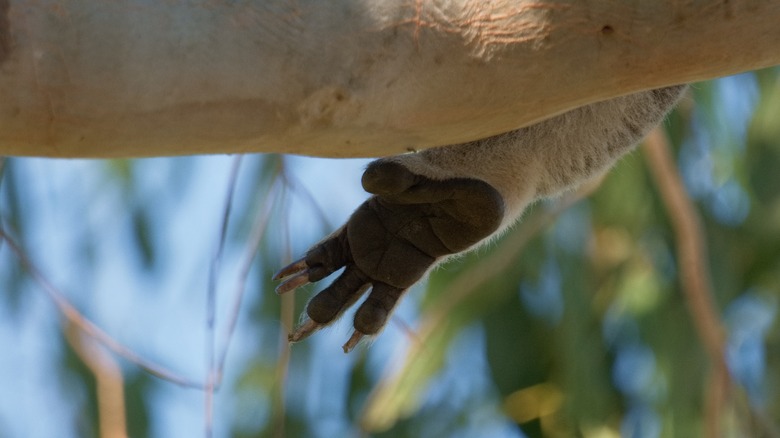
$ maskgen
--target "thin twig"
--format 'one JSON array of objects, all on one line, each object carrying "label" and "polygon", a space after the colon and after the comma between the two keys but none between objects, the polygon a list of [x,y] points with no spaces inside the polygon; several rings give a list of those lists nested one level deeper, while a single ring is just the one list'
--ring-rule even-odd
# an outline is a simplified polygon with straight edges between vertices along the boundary
[{"label": "thin twig", "polygon": [[78,356],[90,370],[95,377],[99,432],[100,438],[124,438],[128,436],[127,431],[126,411],[124,397],[124,382],[120,367],[111,355],[106,353],[101,347],[95,344],[93,339],[85,337],[83,332],[71,322],[66,320],[64,330],[66,339]]},{"label": "thin twig", "polygon": [[62,315],[75,326],[110,350],[153,375],[161,379],[186,387],[198,389],[205,388],[202,384],[185,378],[161,366],[143,358],[124,345],[114,339],[78,311],[69,301],[62,292],[51,283],[29,259],[14,240],[0,226],[0,237],[8,246],[31,277],[44,291],[54,303]]},{"label": "thin twig", "polygon": [[659,190],[674,230],[683,292],[696,330],[714,368],[711,383],[706,422],[707,436],[712,437],[720,436],[718,424],[720,423],[724,405],[728,399],[727,392],[730,385],[730,378],[724,356],[725,342],[724,329],[721,323],[713,297],[707,263],[706,247],[700,220],[692,202],[687,194],[678,171],[671,157],[669,143],[664,131],[657,127],[646,139],[644,150],[652,175]]},{"label": "thin twig", "polygon": [[[274,438],[281,438],[285,437],[285,420],[286,416],[285,393],[291,350],[287,335],[293,329],[295,298],[294,294],[283,294],[281,298],[280,317],[279,357],[275,369],[275,380],[276,384],[274,394],[272,398],[273,408],[272,419]],[[289,221],[283,217],[281,221],[282,225],[282,240],[284,244],[283,265],[291,262],[292,254],[290,238]],[[283,189],[289,187],[289,181],[283,156],[281,157],[279,167],[279,177],[284,182]],[[285,217],[289,215],[289,205],[285,205],[283,212]],[[282,190],[282,200],[286,197],[286,190]]]},{"label": "thin twig", "polygon": [[270,219],[273,207],[277,205],[277,198],[279,191],[279,185],[275,182],[267,192],[265,198],[261,204],[263,205],[263,210],[261,214],[257,216],[257,220],[253,226],[249,242],[246,249],[238,276],[238,280],[231,308],[230,317],[227,328],[220,343],[222,347],[221,353],[218,357],[216,387],[220,386],[223,376],[224,368],[229,348],[235,329],[240,311],[241,306],[246,288],[246,283],[254,261],[258,252]]},{"label": "thin twig", "polygon": [[290,360],[291,350],[290,344],[288,340],[288,334],[293,325],[294,305],[294,294],[286,294],[281,297],[281,304],[280,313],[282,330],[280,331],[279,344],[280,354],[275,369],[275,393],[273,399],[273,410],[274,438],[285,438],[286,402],[285,392]]},{"label": "thin twig", "polygon": [[286,172],[282,173],[283,180],[291,190],[294,193],[300,194],[314,209],[318,219],[323,226],[328,229],[333,229],[335,228],[328,218],[319,202],[312,192],[296,177]]},{"label": "thin twig", "polygon": [[409,342],[420,344],[422,340],[414,329],[405,321],[394,313],[391,317],[391,321],[405,336]]},{"label": "thin twig", "polygon": [[205,437],[210,438],[213,434],[213,401],[217,378],[215,321],[216,315],[216,291],[222,258],[232,206],[233,197],[243,155],[238,155],[234,158],[230,172],[221,225],[219,232],[217,248],[210,266],[206,305],[207,322],[206,349],[207,373],[204,398],[204,405]]}]

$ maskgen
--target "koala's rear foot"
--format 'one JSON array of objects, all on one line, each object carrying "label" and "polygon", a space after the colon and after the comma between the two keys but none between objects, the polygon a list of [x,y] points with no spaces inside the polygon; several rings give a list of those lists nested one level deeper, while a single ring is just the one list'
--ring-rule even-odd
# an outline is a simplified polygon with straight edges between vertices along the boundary
[{"label": "koala's rear foot", "polygon": [[354,320],[355,331],[344,347],[345,352],[351,351],[364,335],[375,335],[384,327],[397,302],[408,288],[415,283],[442,257],[466,250],[497,230],[504,216],[504,205],[501,195],[490,185],[480,180],[464,178],[436,180],[412,173],[401,164],[388,160],[379,160],[370,164],[363,176],[363,187],[375,195],[362,204],[343,227],[310,249],[305,257],[280,270],[273,279],[286,280],[277,287],[277,293],[286,293],[311,282],[319,281],[339,269],[345,268],[341,275],[329,286],[312,298],[306,309],[307,318],[289,337],[291,342],[299,341],[336,319],[371,287],[371,292],[356,312]]},{"label": "koala's rear foot", "polygon": [[311,300],[307,308],[308,319],[289,336],[291,341],[298,341],[336,319],[371,287],[370,295],[357,311],[354,322],[355,332],[343,348],[348,352],[365,335],[374,335],[382,329],[400,297],[434,265],[448,255],[464,251],[494,233],[503,222],[515,220],[528,204],[541,197],[553,196],[575,187],[609,168],[665,116],[685,90],[686,86],[675,86],[628,95],[581,107],[531,126],[489,138],[376,161],[369,166],[363,177],[363,187],[375,195],[359,207],[343,227],[308,251],[304,258],[281,270],[274,278],[287,280],[276,289],[281,294],[308,283],[318,281],[339,269],[345,268],[340,277]]}]

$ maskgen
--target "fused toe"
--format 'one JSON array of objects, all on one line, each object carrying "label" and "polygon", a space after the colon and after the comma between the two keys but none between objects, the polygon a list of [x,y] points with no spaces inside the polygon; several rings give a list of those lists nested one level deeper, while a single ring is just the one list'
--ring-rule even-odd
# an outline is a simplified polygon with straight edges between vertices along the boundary
[{"label": "fused toe", "polygon": [[378,334],[386,324],[398,302],[408,288],[421,279],[429,269],[445,256],[465,250],[492,234],[500,225],[504,212],[503,200],[496,190],[484,181],[465,178],[434,180],[411,172],[400,163],[390,160],[379,160],[369,165],[363,177],[364,189],[376,194],[359,207],[344,226],[311,248],[304,258],[280,270],[274,280],[286,280],[276,288],[279,293],[289,292],[302,285],[320,280],[342,268],[343,272],[334,282],[313,297],[306,307],[307,319],[289,336],[290,342],[297,342],[337,319],[371,288],[369,295],[356,312],[353,324],[355,331],[343,348],[348,353],[365,337]]},{"label": "fused toe", "polygon": [[354,322],[354,328],[363,333],[369,335],[375,335],[384,327],[393,309],[405,291],[405,289],[398,288],[382,283],[376,283],[368,297],[356,312]]}]

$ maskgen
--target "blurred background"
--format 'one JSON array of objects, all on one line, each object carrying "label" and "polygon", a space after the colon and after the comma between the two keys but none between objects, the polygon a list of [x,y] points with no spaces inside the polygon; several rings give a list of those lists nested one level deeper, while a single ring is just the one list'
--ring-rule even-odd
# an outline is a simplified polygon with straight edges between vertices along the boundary
[{"label": "blurred background", "polygon": [[271,436],[310,437],[359,436],[396,437],[693,437],[719,430],[722,436],[780,436],[780,326],[777,315],[780,296],[780,70],[775,68],[698,84],[663,126],[707,247],[701,258],[716,325],[703,333],[721,344],[714,360],[697,325],[707,318],[707,303],[693,300],[681,281],[692,262],[678,252],[687,234],[676,232],[675,209],[657,185],[647,151],[638,151],[622,161],[597,187],[533,206],[520,224],[488,246],[436,269],[427,281],[410,290],[382,335],[345,356],[340,349],[351,332],[351,312],[336,324],[289,348],[285,337],[309,298],[331,279],[281,298],[273,292],[272,274],[344,222],[366,196],[358,183],[367,160],[335,160],[273,155],[220,156],[122,160],[58,160],[7,157],[3,162],[0,208],[4,238],[0,252],[0,437],[115,437]]}]

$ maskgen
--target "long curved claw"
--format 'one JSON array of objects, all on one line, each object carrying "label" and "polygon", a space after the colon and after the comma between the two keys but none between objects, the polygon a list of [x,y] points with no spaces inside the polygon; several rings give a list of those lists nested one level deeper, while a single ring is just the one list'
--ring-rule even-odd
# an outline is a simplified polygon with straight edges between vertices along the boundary
[{"label": "long curved claw", "polygon": [[310,280],[308,271],[303,271],[289,278],[275,288],[275,292],[280,295],[294,290],[302,286],[310,283]]},{"label": "long curved claw", "polygon": [[301,273],[303,271],[307,270],[308,266],[305,258],[301,258],[282,268],[273,276],[273,281],[278,281],[286,278],[292,275]]},{"label": "long curved claw", "polygon": [[354,348],[362,339],[365,335],[359,331],[355,330],[349,339],[342,347],[345,354],[351,352]]},{"label": "long curved claw", "polygon": [[324,325],[316,322],[310,319],[306,319],[303,323],[298,326],[293,332],[288,335],[288,342],[293,343],[298,342],[306,338],[324,326]]}]

